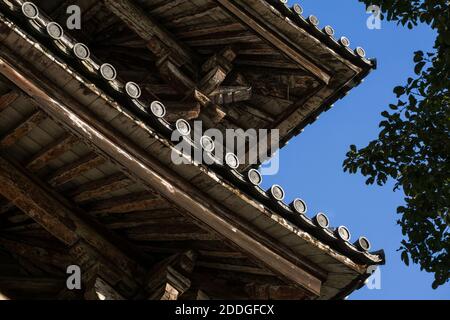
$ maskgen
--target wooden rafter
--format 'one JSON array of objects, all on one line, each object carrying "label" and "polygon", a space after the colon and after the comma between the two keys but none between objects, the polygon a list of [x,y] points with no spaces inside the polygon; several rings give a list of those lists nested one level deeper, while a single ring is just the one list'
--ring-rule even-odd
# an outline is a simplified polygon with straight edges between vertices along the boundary
[{"label": "wooden rafter", "polygon": [[91,153],[75,162],[63,167],[59,169],[55,172],[49,177],[49,183],[53,186],[58,186],[68,182],[72,180],[78,176],[96,167],[105,163],[106,159],[94,153]]},{"label": "wooden rafter", "polygon": [[115,191],[120,190],[132,184],[134,182],[123,174],[119,173],[102,179],[93,181],[85,184],[81,186],[75,190],[71,192],[72,199],[76,202],[81,202],[90,200],[110,193]]},{"label": "wooden rafter", "polygon": [[90,205],[88,209],[90,213],[98,214],[103,213],[121,213],[138,211],[142,211],[154,208],[166,208],[170,206],[164,199],[149,192],[143,192],[136,194],[129,194],[124,196],[116,197],[107,200],[97,201],[91,206]]},{"label": "wooden rafter", "polygon": [[20,93],[18,91],[14,90],[0,96],[0,112],[7,108],[9,106],[13,103],[20,97]]},{"label": "wooden rafter", "polygon": [[42,150],[30,160],[27,164],[27,168],[32,171],[37,171],[41,169],[49,162],[57,158],[63,154],[71,149],[79,140],[75,137],[71,135],[64,135],[46,147]]},{"label": "wooden rafter", "polygon": [[39,110],[35,112],[24,121],[1,138],[0,143],[0,149],[7,148],[15,144],[19,140],[26,135],[32,130],[41,122],[46,118],[46,114]]}]

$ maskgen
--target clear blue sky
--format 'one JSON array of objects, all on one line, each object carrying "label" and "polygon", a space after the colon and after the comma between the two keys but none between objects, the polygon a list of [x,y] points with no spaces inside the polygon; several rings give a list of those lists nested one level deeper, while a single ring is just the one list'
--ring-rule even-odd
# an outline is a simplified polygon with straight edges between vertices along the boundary
[{"label": "clear blue sky", "polygon": [[397,218],[396,208],[403,203],[403,192],[392,192],[392,185],[383,187],[374,186],[366,187],[362,175],[350,175],[342,171],[342,163],[350,144],[355,144],[361,147],[379,135],[378,125],[381,118],[380,114],[395,99],[392,89],[397,85],[404,84],[409,76],[413,74],[413,51],[420,49],[432,49],[435,35],[429,27],[423,26],[411,30],[383,21],[381,30],[369,30],[366,26],[366,21],[369,15],[365,13],[365,6],[356,0],[305,0],[299,2],[305,10],[304,17],[313,14],[319,18],[321,27],[328,24],[334,27],[337,37],[344,35],[350,39],[352,47],[361,46],[365,48],[369,57],[377,57],[380,67],[369,76],[363,84],[355,89],[345,98],[336,104],[334,108],[323,114],[317,122],[307,127],[304,133],[290,141],[280,154],[281,168],[277,175],[265,178],[265,187],[277,183],[284,187],[289,201],[298,195],[306,200],[309,207],[309,216],[321,210],[328,214],[334,226],[345,225],[349,227],[355,239],[358,235],[366,235],[371,241],[374,249],[384,248],[387,258],[387,265],[381,268],[381,290],[370,290],[365,288],[351,295],[350,299],[450,299],[450,284],[435,291],[431,287],[433,275],[420,271],[418,266],[407,267],[402,263],[398,251],[402,237],[400,228],[396,223]]}]

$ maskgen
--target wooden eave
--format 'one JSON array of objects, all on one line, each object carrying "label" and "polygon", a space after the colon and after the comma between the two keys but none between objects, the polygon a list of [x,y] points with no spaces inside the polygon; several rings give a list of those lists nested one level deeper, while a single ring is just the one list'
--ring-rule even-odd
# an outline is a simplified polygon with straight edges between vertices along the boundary
[{"label": "wooden eave", "polygon": [[[3,43],[22,60],[11,61],[12,54],[2,53],[2,73],[8,77],[39,103],[39,107],[71,132],[100,152],[110,158],[133,179],[141,183],[148,184],[181,210],[209,230],[220,235],[282,277],[288,276],[287,281],[293,281],[308,290],[308,285],[304,281],[305,269],[327,274],[326,279],[320,294],[321,298],[331,298],[366,271],[367,265],[381,263],[383,258],[355,251],[355,256],[351,257],[341,253],[297,227],[266,206],[246,194],[212,169],[192,162],[188,165],[178,166],[171,165],[170,156],[173,150],[173,145],[151,126],[135,116],[124,107],[113,100],[101,90],[42,46],[13,24],[3,17],[1,31]],[[31,61],[38,70],[53,70],[44,74],[49,80],[50,87],[40,80],[35,73],[24,69]],[[111,131],[103,133],[104,137],[96,136],[94,129],[102,128],[100,122],[107,123]],[[91,128],[81,125],[89,112],[95,115],[86,122]],[[372,263],[355,263],[361,256]],[[287,272],[287,269],[298,268],[298,274]],[[253,246],[260,247],[256,253],[249,247]],[[66,114],[61,114],[61,110],[66,110]],[[65,94],[72,98],[64,98]]]},{"label": "wooden eave", "polygon": [[[150,64],[152,59],[144,60],[145,49],[136,54],[137,47],[150,47],[160,60],[167,56],[154,49],[166,41],[168,49],[164,51],[183,72],[184,68],[190,71],[176,87],[189,87],[197,81],[202,64],[210,56],[236,41],[236,56],[231,72],[224,77],[225,85],[237,86],[243,78],[248,78],[246,86],[253,87],[253,97],[246,101],[236,101],[229,105],[220,106],[226,117],[219,117],[214,113],[205,116],[213,118],[218,128],[243,127],[247,124],[254,128],[280,128],[282,146],[291,138],[301,132],[308,124],[312,124],[321,113],[327,110],[361,81],[374,66],[372,62],[355,54],[353,50],[346,47],[285,5],[283,1],[253,0],[249,1],[207,0],[198,1],[195,5],[190,1],[184,0],[168,3],[161,1],[121,1],[84,2],[79,5],[88,12],[84,25],[94,34],[98,28],[100,35],[92,40],[82,38],[90,36],[79,32],[82,40],[99,47],[98,54],[110,58],[109,52],[113,52],[119,44],[121,45],[119,66],[125,56]],[[164,87],[163,83],[145,78],[145,71],[123,70],[144,79],[142,85],[157,97],[161,94],[176,95],[174,91]],[[65,2],[55,3],[35,1],[51,13],[57,22],[62,23],[64,16],[60,11]],[[135,31],[137,37],[126,36],[127,42],[120,43],[120,36],[114,37],[107,33],[117,30],[122,36],[123,30]],[[168,101],[168,113],[180,114],[179,102],[172,108]],[[192,105],[189,116],[194,118],[200,115]],[[141,21],[149,19],[145,24],[147,28],[132,22],[137,19]],[[252,109],[255,105],[262,115],[258,119]],[[159,70],[165,80],[172,79]],[[136,7],[135,14],[130,8],[130,4]],[[101,49],[103,44],[107,46],[106,50]],[[139,10],[139,19],[135,16]],[[284,72],[290,72],[289,78]],[[97,19],[97,24],[91,21]],[[216,19],[217,25],[212,24]]]}]

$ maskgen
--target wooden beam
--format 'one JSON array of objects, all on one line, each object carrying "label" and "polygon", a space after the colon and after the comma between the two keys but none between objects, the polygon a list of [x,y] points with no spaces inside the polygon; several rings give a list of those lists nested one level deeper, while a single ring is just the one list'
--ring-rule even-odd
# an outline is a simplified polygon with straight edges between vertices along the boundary
[{"label": "wooden beam", "polygon": [[130,239],[137,241],[178,241],[201,240],[203,241],[220,240],[219,236],[204,231],[197,226],[190,223],[184,223],[186,224],[162,225],[150,225],[128,229],[124,231]]},{"label": "wooden beam", "polygon": [[37,171],[41,169],[52,160],[56,159],[71,149],[79,140],[75,136],[69,135],[64,135],[46,147],[42,150],[29,161],[26,167],[32,171]]},{"label": "wooden beam", "polygon": [[311,72],[316,77],[324,83],[328,84],[331,78],[329,74],[328,74],[309,59],[302,54],[283,39],[261,23],[260,23],[238,5],[236,1],[224,0],[216,0],[220,5],[230,13],[241,21],[245,25],[256,33],[262,38],[280,50],[286,55],[301,66]]},{"label": "wooden beam", "polygon": [[20,93],[18,91],[14,90],[0,96],[0,112],[7,108],[8,107],[13,103],[20,97]]},{"label": "wooden beam", "polygon": [[208,127],[213,127],[223,119],[226,115],[225,111],[217,105],[212,102],[209,97],[208,97],[201,92],[195,89],[194,94],[194,98],[199,102],[202,107],[202,111],[201,111],[199,116],[201,120],[205,122]]},{"label": "wooden beam", "polygon": [[259,275],[272,275],[273,277],[273,273],[269,272],[266,270],[256,267],[241,265],[236,265],[212,262],[198,261],[197,266],[209,269],[211,269],[229,271],[244,273],[254,274]]},{"label": "wooden beam", "polygon": [[143,87],[153,95],[157,96],[162,95],[166,95],[173,96],[178,95],[178,92],[171,85],[167,84],[162,84],[146,83]]},{"label": "wooden beam", "polygon": [[31,66],[22,64],[7,48],[0,47],[0,73],[27,92],[48,114],[62,123],[75,134],[79,135],[88,141],[103,154],[108,156],[128,171],[134,178],[172,202],[193,218],[201,222],[254,259],[289,282],[306,289],[311,296],[320,296],[320,292],[322,281],[310,271],[305,271],[305,262],[293,255],[290,250],[269,238],[263,233],[242,220],[233,212],[198,191],[196,187],[182,179],[147,153],[137,148],[125,138],[114,133],[99,120],[93,117],[87,112],[86,108],[52,83],[37,75]]},{"label": "wooden beam", "polygon": [[161,77],[177,91],[181,94],[185,95],[189,95],[196,86],[195,82],[183,72],[171,61],[167,57],[163,57],[162,60],[158,61],[157,66],[159,70]]},{"label": "wooden beam", "polygon": [[231,47],[227,47],[219,53],[214,55],[204,63],[202,67],[202,71],[206,74],[203,78],[199,83],[199,88],[204,94],[208,95],[215,91],[215,90],[219,88],[233,68],[232,63],[236,57],[236,53]]},{"label": "wooden beam", "polygon": [[177,32],[177,38],[182,39],[188,39],[202,36],[206,36],[211,35],[217,33],[224,33],[232,31],[245,31],[245,27],[240,23],[227,23],[219,26],[217,22],[214,22],[209,26],[204,27],[203,25],[199,26],[194,26],[190,27],[190,26],[185,27],[179,32]]},{"label": "wooden beam", "polygon": [[95,282],[94,285],[94,289],[97,296],[99,300],[105,300],[109,301],[116,300],[125,300],[123,296],[118,293],[113,287],[100,277],[97,277]]},{"label": "wooden beam", "polygon": [[101,222],[106,225],[107,225],[109,229],[122,229],[143,226],[159,224],[168,224],[187,223],[191,221],[173,209],[160,209],[156,210],[144,211],[110,215],[101,218]]},{"label": "wooden beam", "polygon": [[158,58],[161,58],[166,55],[169,55],[171,59],[177,66],[186,65],[194,70],[195,60],[194,54],[186,47],[181,44],[151,17],[144,12],[144,10],[138,7],[128,0],[104,0],[105,6],[118,17],[134,31],[144,40],[149,44],[147,45]]},{"label": "wooden beam", "polygon": [[170,122],[174,122],[178,120],[179,119],[191,120],[196,119],[199,117],[201,110],[200,105],[197,104],[197,106],[191,109],[186,109],[182,107],[179,108],[175,107],[171,107],[167,109],[167,114],[165,118],[166,120]]},{"label": "wooden beam", "polygon": [[49,177],[49,184],[53,186],[58,186],[66,183],[72,180],[78,176],[99,166],[105,163],[106,159],[94,153],[91,153],[75,162],[63,167],[59,169]]},{"label": "wooden beam", "polygon": [[229,86],[227,87],[221,87],[217,89],[209,95],[213,103],[221,105],[227,105],[239,102],[251,100],[252,96],[252,87],[236,86]]},{"label": "wooden beam", "polygon": [[143,211],[153,209],[158,209],[169,208],[170,204],[164,199],[150,192],[146,191],[141,193],[133,194],[129,194],[100,201],[97,201],[92,205],[88,207],[88,211],[93,214],[108,213],[122,213],[139,211]]},{"label": "wooden beam", "polygon": [[41,122],[48,117],[41,111],[36,111],[23,122],[1,138],[0,143],[0,149],[8,148],[13,145],[19,140],[26,135],[31,131]]},{"label": "wooden beam", "polygon": [[121,173],[120,173],[98,180],[92,181],[82,185],[75,190],[70,193],[70,194],[74,202],[81,202],[91,200],[96,198],[122,189],[134,183],[130,178]]}]

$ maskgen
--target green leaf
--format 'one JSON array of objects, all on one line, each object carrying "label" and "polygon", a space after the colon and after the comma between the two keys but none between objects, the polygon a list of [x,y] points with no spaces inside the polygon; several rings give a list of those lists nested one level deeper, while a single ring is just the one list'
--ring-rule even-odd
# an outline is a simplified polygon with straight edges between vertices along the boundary
[{"label": "green leaf", "polygon": [[396,86],[398,87],[395,87],[393,91],[397,96],[398,97],[399,97],[405,93],[405,88],[401,86]]},{"label": "green leaf", "polygon": [[414,71],[416,74],[420,74],[422,70],[426,63],[427,62],[422,62],[424,61],[420,62],[417,64],[416,65]]},{"label": "green leaf", "polygon": [[401,258],[404,263],[408,266],[409,266],[409,256],[407,252],[408,251],[403,251],[401,254]]}]

